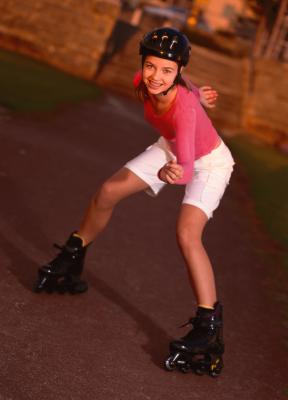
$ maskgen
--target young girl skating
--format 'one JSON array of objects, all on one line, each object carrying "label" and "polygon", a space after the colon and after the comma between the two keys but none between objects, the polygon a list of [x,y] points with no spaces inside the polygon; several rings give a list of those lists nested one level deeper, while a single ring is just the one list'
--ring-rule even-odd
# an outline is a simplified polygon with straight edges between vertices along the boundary
[{"label": "young girl skating", "polygon": [[210,260],[202,243],[202,235],[205,226],[219,204],[232,173],[234,162],[229,150],[217,133],[201,104],[212,107],[216,98],[216,92],[207,88],[196,89],[187,78],[182,77],[183,68],[187,65],[190,55],[190,45],[185,35],[173,28],[160,28],[147,33],[140,43],[140,53],[142,57],[142,70],[135,75],[134,84],[137,93],[144,103],[145,118],[160,134],[159,140],[129,162],[114,175],[103,183],[92,199],[79,229],[72,234],[56,258],[39,269],[39,277],[35,290],[40,293],[42,290],[78,293],[86,292],[88,285],[80,278],[83,268],[84,258],[88,245],[93,242],[108,224],[114,208],[121,200],[137,192],[144,191],[155,197],[166,184],[185,185],[185,192],[177,223],[177,240],[188,270],[191,286],[198,305],[196,316],[188,321],[194,326],[186,336],[170,343],[170,354],[165,363],[168,371],[177,367],[184,371],[191,369],[198,373],[206,372],[213,376],[219,375],[223,365],[222,355],[224,351],[223,335],[222,307],[217,298],[214,275]]}]

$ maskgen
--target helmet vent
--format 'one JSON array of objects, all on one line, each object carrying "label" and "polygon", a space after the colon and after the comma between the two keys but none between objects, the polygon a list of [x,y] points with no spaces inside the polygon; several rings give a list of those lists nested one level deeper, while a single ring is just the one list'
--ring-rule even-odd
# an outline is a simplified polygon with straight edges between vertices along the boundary
[{"label": "helmet vent", "polygon": [[160,48],[162,48],[162,47],[164,40],[169,39],[170,38],[166,35],[163,35],[161,38]]},{"label": "helmet vent", "polygon": [[177,44],[178,44],[178,40],[177,36],[174,36],[171,42],[171,44],[169,48],[172,50],[174,45]]},{"label": "helmet vent", "polygon": [[140,41],[139,53],[144,57],[148,55],[152,55],[158,57],[171,60],[177,62],[181,66],[186,66],[189,60],[190,52],[190,45],[187,37],[176,29],[170,28],[160,28],[149,32],[146,34],[141,42]]}]

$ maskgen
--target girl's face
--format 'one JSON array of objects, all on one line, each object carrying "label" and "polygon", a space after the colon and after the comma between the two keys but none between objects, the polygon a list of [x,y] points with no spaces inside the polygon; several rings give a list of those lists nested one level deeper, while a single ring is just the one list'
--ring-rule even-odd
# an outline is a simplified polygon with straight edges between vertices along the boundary
[{"label": "girl's face", "polygon": [[164,91],[170,88],[173,84],[178,72],[178,65],[176,62],[149,55],[150,56],[146,56],[143,67],[142,78],[146,86],[149,93],[155,95],[159,94]]}]

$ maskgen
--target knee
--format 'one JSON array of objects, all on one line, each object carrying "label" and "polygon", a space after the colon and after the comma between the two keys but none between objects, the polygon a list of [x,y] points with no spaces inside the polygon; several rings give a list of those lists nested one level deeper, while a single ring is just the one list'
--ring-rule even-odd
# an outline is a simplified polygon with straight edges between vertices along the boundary
[{"label": "knee", "polygon": [[176,237],[177,237],[177,241],[179,245],[183,250],[188,248],[190,249],[197,248],[199,245],[202,246],[202,241],[201,234],[196,230],[194,226],[183,226],[179,225],[181,226],[177,226]]},{"label": "knee", "polygon": [[117,196],[117,192],[114,184],[108,180],[103,183],[99,189],[93,197],[92,202],[96,205],[101,208],[110,208],[116,205],[117,201],[118,201]]}]

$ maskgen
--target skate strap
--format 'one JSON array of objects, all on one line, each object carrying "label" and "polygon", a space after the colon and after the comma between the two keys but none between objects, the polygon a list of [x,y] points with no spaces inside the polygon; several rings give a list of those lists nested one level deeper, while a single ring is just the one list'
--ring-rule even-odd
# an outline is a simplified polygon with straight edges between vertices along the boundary
[{"label": "skate strap", "polygon": [[79,249],[76,247],[72,247],[65,245],[61,246],[55,243],[52,245],[59,250],[68,252],[69,253],[73,253]]},{"label": "skate strap", "polygon": [[61,246],[55,243],[54,242],[53,246],[58,249],[61,250],[65,249],[64,248],[64,246]]},{"label": "skate strap", "polygon": [[221,327],[222,325],[222,321],[220,320],[215,320],[215,317],[213,316],[209,318],[211,319],[206,319],[200,320],[202,319],[198,316],[191,318],[184,324],[178,327],[181,328],[185,327],[191,324],[194,328],[197,324],[197,326],[203,326],[201,327],[210,326],[211,328],[214,327]]},{"label": "skate strap", "polygon": [[192,317],[194,318],[191,318],[185,323],[184,324],[179,326],[179,328],[182,328],[187,326],[191,324],[192,325],[196,324],[195,323],[196,317]]}]

